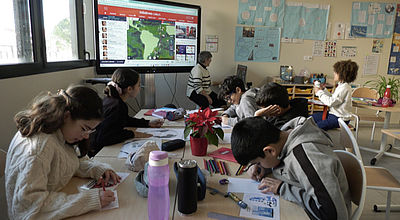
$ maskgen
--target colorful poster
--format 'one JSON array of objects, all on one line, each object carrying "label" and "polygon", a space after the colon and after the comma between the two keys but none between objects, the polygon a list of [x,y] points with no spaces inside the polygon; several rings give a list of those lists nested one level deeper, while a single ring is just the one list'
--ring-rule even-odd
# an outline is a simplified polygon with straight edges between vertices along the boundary
[{"label": "colorful poster", "polygon": [[387,3],[365,2],[353,2],[352,6],[351,29],[351,36],[357,37],[378,38],[391,38],[392,34],[394,22],[394,18],[396,10],[396,5],[393,3]]},{"label": "colorful poster", "polygon": [[236,26],[235,51],[235,61],[242,61],[265,62],[279,62],[280,42],[281,35],[280,37],[281,28],[253,27],[248,27]]},{"label": "colorful poster", "polygon": [[341,56],[344,57],[351,58],[356,56],[357,52],[357,47],[353,46],[342,46]]},{"label": "colorful poster", "polygon": [[336,45],[336,41],[325,41],[325,51],[324,56],[327,57],[336,57],[336,51],[337,47]]},{"label": "colorful poster", "polygon": [[325,40],[327,31],[329,12],[330,6],[328,5],[313,4],[297,2],[286,2],[283,31],[282,32],[282,36],[285,38],[306,39],[313,40]]},{"label": "colorful poster", "polygon": [[284,12],[285,4],[285,0],[239,0],[238,11],[238,19],[237,23],[243,25],[253,25],[275,27],[282,27],[283,23]]},{"label": "colorful poster", "polygon": [[373,40],[372,51],[372,53],[382,53],[384,41],[382,40]]},{"label": "colorful poster", "polygon": [[388,74],[393,75],[400,75],[400,25],[400,4],[398,4],[397,7],[397,15],[395,20],[393,37],[392,39],[392,43],[390,52],[388,70]]}]

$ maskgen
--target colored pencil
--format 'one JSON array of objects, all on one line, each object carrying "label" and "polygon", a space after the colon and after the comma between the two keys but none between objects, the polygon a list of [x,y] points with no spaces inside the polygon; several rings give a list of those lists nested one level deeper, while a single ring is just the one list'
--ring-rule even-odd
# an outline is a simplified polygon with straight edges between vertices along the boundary
[{"label": "colored pencil", "polygon": [[224,166],[223,161],[219,161],[220,164],[223,170],[225,175],[227,175],[226,170]]},{"label": "colored pencil", "polygon": [[210,164],[212,168],[214,173],[216,173],[216,168],[215,168],[213,163],[211,159],[209,160],[209,164]]},{"label": "colored pencil", "polygon": [[230,175],[230,173],[228,168],[228,164],[223,161],[222,163],[223,163],[225,170],[226,173],[229,177]]},{"label": "colored pencil", "polygon": [[208,172],[208,167],[206,163],[206,161],[207,160],[203,159],[204,165],[204,170],[205,168]]},{"label": "colored pencil", "polygon": [[241,175],[246,167],[247,166],[242,166],[242,168],[239,173],[239,175]]},{"label": "colored pencil", "polygon": [[242,166],[241,164],[235,174],[237,176],[242,167]]},{"label": "colored pencil", "polygon": [[212,160],[212,164],[213,162],[215,169],[216,167],[216,173],[220,173],[219,167],[218,166],[216,162],[214,161],[216,160]]},{"label": "colored pencil", "polygon": [[221,176],[222,175],[224,174],[222,167],[220,163],[220,161],[216,161],[217,164],[219,168]]}]

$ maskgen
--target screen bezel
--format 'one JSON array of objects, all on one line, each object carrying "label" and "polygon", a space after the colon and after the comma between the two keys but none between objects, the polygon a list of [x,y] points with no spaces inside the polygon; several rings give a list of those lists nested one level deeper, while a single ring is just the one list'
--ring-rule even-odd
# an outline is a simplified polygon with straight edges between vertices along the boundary
[{"label": "screen bezel", "polygon": [[[98,0],[94,0],[94,15],[95,30],[94,30],[96,45],[95,44],[96,56],[96,71],[98,75],[110,75],[118,68],[131,68],[141,73],[169,73],[186,72],[190,72],[194,66],[170,66],[166,67],[156,66],[145,66],[141,67],[133,66],[109,67],[100,67],[100,47],[99,36],[98,11]],[[161,5],[167,5],[197,9],[198,11],[198,20],[197,37],[196,60],[197,62],[197,57],[200,52],[200,48],[201,16],[201,7],[197,5],[193,5],[189,4],[173,2],[157,0],[135,0],[137,1],[153,3]]]}]

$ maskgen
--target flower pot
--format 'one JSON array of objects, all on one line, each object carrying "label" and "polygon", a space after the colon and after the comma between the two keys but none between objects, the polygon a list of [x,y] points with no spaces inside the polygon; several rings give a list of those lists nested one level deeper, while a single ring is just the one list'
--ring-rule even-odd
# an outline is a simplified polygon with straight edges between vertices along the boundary
[{"label": "flower pot", "polygon": [[201,138],[195,138],[191,136],[190,135],[190,140],[192,155],[197,156],[205,156],[207,153],[208,142],[206,138],[205,137]]}]

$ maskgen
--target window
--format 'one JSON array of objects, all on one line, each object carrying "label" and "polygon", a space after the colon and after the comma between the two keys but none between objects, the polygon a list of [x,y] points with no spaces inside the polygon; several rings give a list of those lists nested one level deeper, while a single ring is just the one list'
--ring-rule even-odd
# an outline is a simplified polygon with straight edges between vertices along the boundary
[{"label": "window", "polygon": [[85,35],[83,13],[83,2],[91,2],[86,0],[2,0],[2,7],[6,10],[0,14],[1,21],[0,26],[0,79],[5,78],[35,74],[83,67],[93,65],[85,60]]}]

